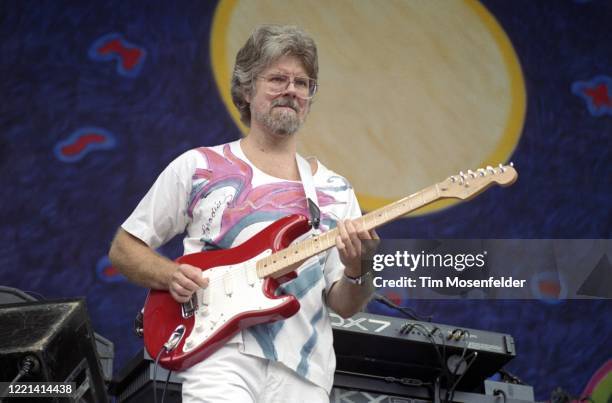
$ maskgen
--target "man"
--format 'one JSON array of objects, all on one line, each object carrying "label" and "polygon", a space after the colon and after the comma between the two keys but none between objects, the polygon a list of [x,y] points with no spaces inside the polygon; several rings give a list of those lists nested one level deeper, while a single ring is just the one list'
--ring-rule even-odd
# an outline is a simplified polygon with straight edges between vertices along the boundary
[{"label": "man", "polygon": [[[266,25],[258,27],[238,53],[232,79],[232,98],[250,132],[245,138],[228,144],[191,150],[178,157],[163,172],[115,237],[109,255],[114,266],[133,282],[149,288],[168,290],[177,302],[186,302],[197,289],[209,286],[200,269],[168,260],[152,250],[185,231],[184,254],[215,248],[229,248],[240,244],[279,218],[294,213],[308,214],[307,203],[296,160],[297,132],[308,114],[317,86],[318,66],[316,45],[307,34],[295,27]],[[360,270],[361,240],[377,239],[376,234],[359,228],[351,219],[361,215],[355,195],[348,182],[312,158],[309,163],[321,213],[322,230],[339,227],[336,247],[307,261],[300,266],[297,278],[282,285],[281,291],[297,296],[301,309],[288,320],[252,327],[239,333],[209,358],[182,372],[184,401],[229,402],[328,402],[335,364],[328,307],[344,317],[352,316],[368,301],[371,291]]]}]

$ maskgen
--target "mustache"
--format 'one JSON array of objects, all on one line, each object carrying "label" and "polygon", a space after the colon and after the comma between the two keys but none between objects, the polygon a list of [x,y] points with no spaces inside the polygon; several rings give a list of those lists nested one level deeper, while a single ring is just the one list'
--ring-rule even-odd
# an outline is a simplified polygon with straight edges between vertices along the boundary
[{"label": "mustache", "polygon": [[278,106],[285,107],[289,107],[293,109],[293,110],[297,112],[299,108],[297,101],[291,98],[285,97],[287,98],[279,98],[273,101],[272,103],[272,107],[276,107]]}]

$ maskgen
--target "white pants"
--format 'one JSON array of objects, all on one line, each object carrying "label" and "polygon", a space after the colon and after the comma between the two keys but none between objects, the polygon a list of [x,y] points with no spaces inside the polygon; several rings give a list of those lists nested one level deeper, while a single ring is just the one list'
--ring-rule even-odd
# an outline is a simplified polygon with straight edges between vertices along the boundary
[{"label": "white pants", "polygon": [[290,403],[297,402],[318,403],[329,402],[329,396],[325,390],[303,378],[282,364],[277,362],[241,353],[239,349],[239,344],[233,343],[224,346],[208,358],[187,370],[178,373],[183,382],[182,389],[183,403],[205,402],[210,403],[224,402],[239,403]]}]

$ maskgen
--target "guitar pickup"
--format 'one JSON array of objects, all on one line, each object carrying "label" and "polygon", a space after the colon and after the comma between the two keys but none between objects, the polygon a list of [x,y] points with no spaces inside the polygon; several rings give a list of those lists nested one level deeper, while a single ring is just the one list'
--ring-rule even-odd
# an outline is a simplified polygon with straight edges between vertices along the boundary
[{"label": "guitar pickup", "polygon": [[203,308],[208,307],[209,304],[210,306],[210,299],[211,291],[209,288],[206,288],[197,292],[201,292],[201,304]]},{"label": "guitar pickup", "polygon": [[246,274],[247,280],[248,285],[252,287],[254,286],[257,280],[257,278],[256,267],[254,266],[247,268]]},{"label": "guitar pickup", "polygon": [[231,296],[233,292],[233,277],[231,273],[223,275],[223,279],[225,294],[230,297],[232,297]]},{"label": "guitar pickup", "polygon": [[[199,289],[194,295],[196,294],[200,296],[200,303],[203,309],[205,309],[210,305],[210,301],[212,292],[210,285],[209,286],[202,289]],[[202,273],[202,277],[209,280],[209,284],[213,281],[209,273],[205,271]]]}]

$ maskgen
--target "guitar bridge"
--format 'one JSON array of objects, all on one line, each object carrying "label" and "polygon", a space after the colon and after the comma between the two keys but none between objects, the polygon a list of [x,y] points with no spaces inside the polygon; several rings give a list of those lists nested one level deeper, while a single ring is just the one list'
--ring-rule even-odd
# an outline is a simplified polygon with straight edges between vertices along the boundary
[{"label": "guitar bridge", "polygon": [[182,314],[183,318],[188,318],[194,315],[195,311],[198,309],[197,294],[198,293],[194,293],[189,301],[186,302],[181,304],[181,306]]}]

